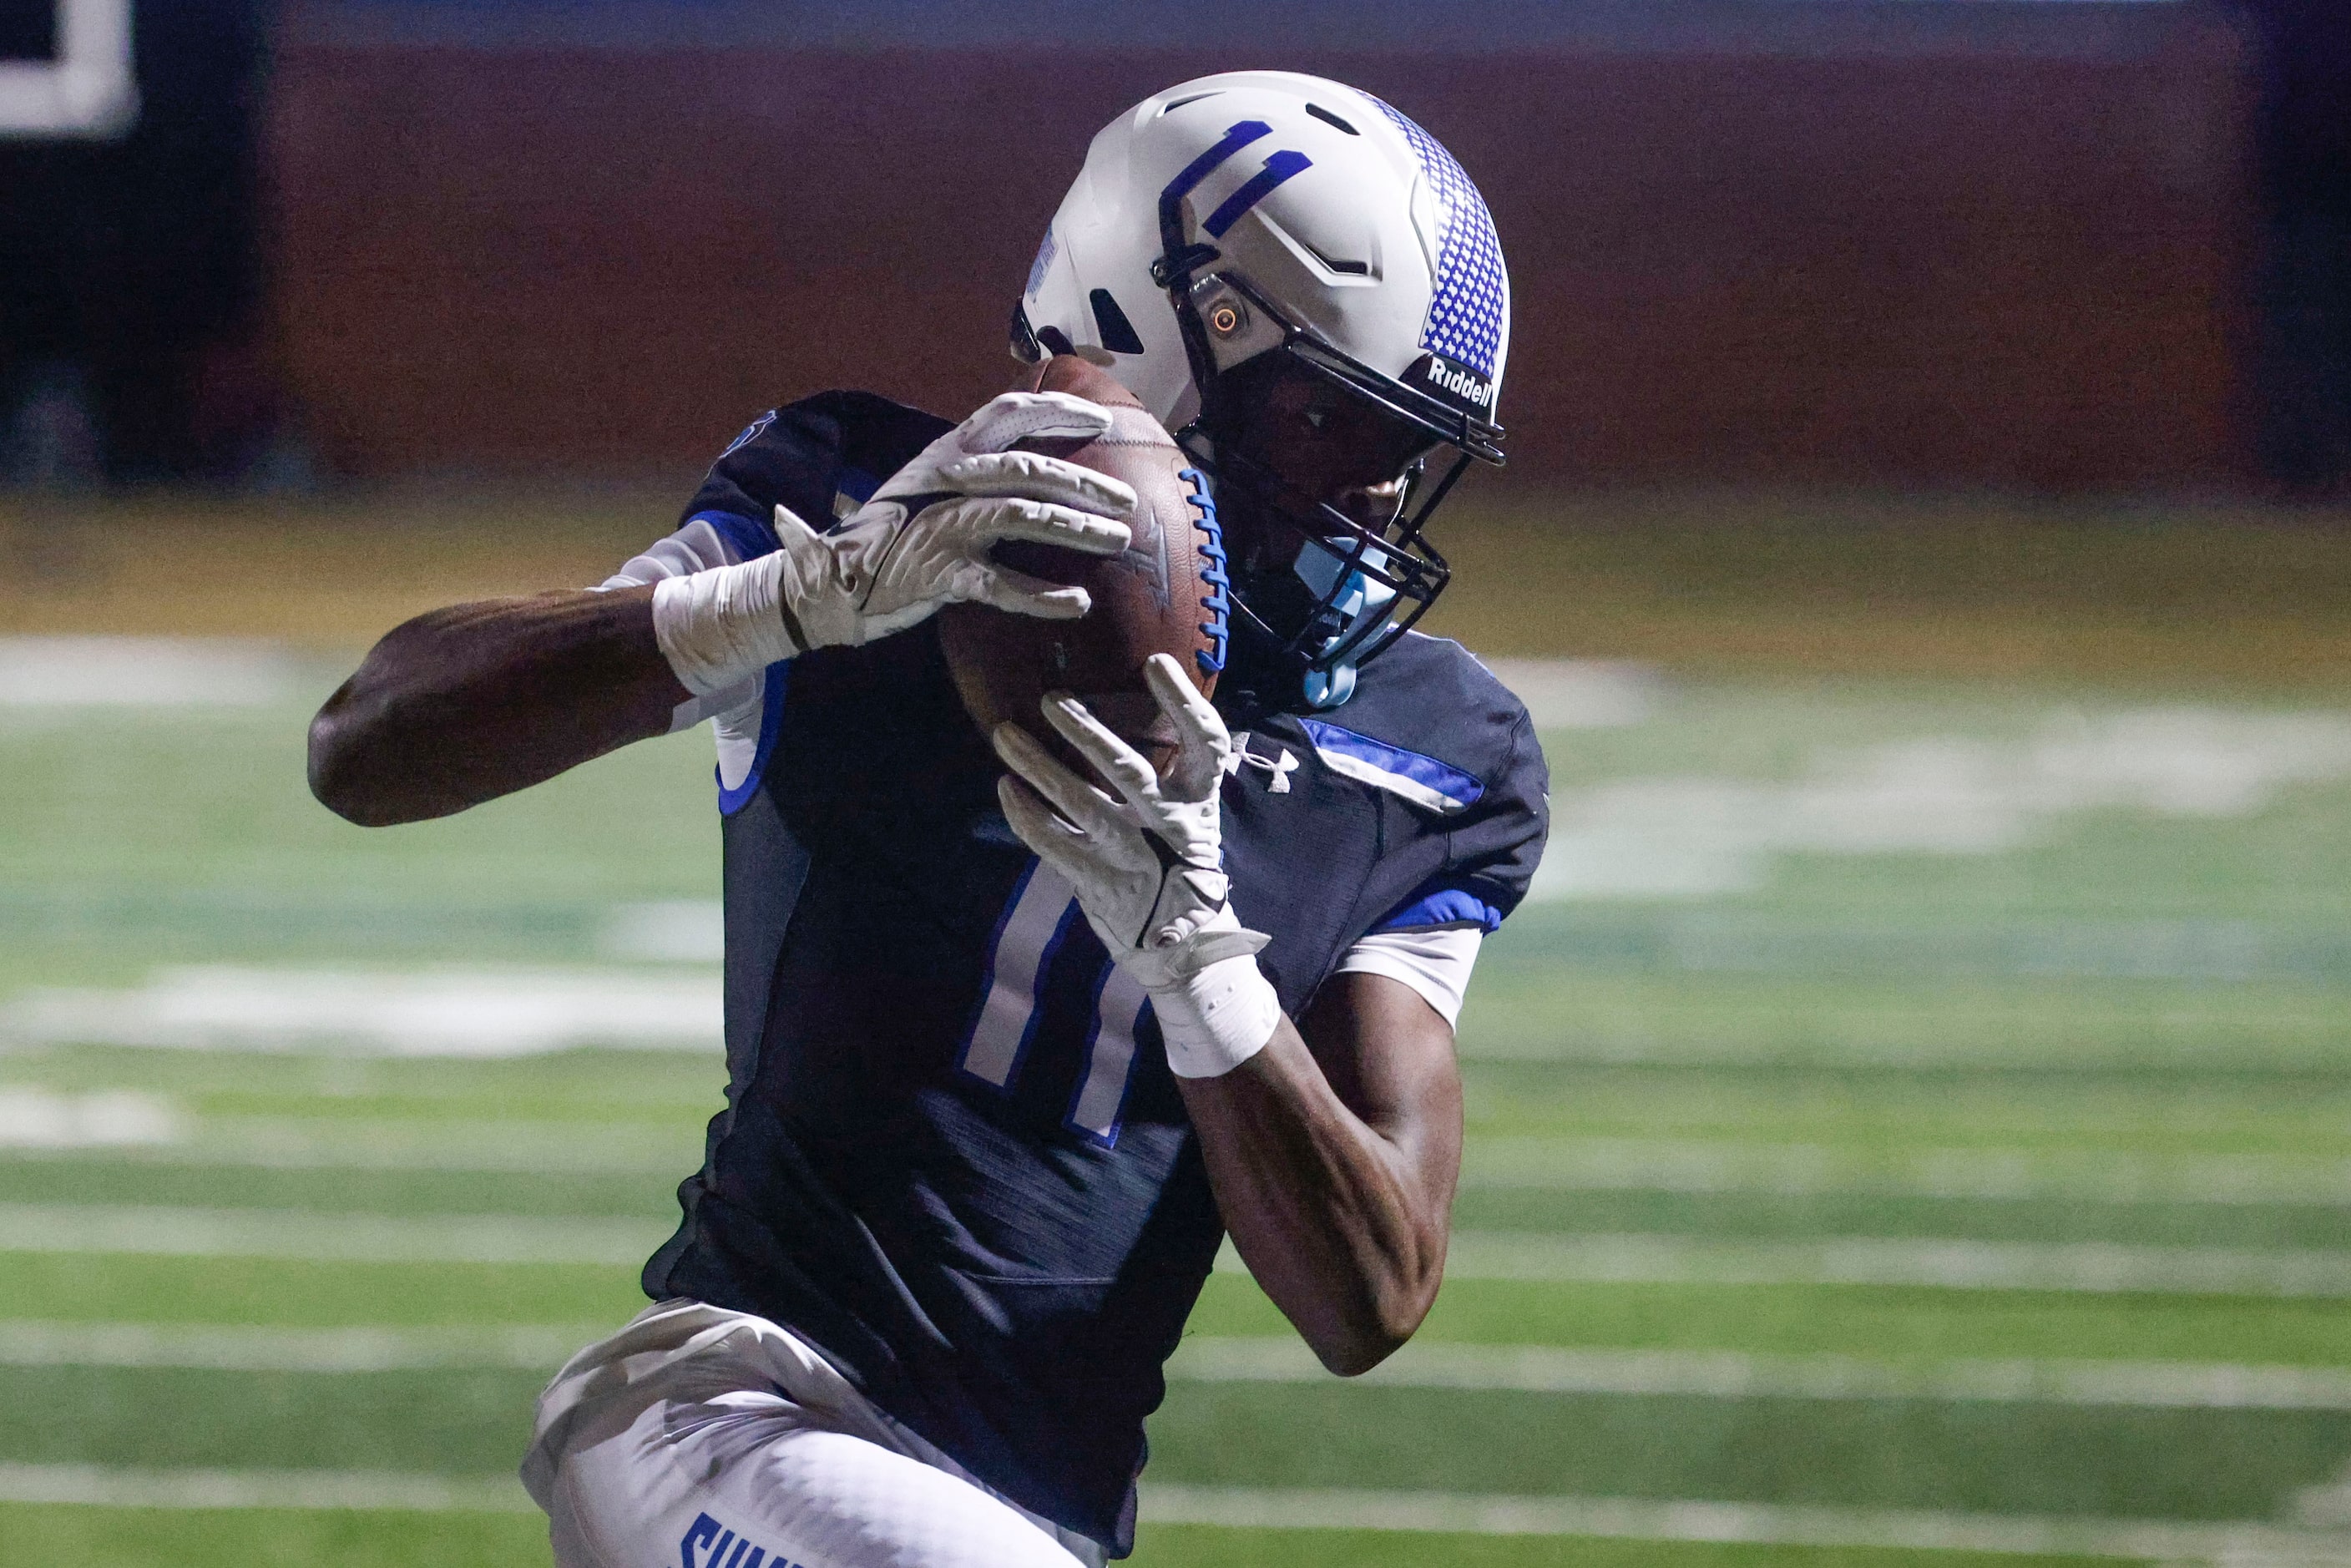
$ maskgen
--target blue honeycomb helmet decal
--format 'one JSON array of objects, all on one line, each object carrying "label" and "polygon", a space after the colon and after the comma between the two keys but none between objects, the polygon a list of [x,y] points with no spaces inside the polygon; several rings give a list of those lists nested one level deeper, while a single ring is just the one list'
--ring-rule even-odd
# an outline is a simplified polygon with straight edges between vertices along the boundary
[{"label": "blue honeycomb helmet decal", "polygon": [[1490,379],[1494,373],[1508,304],[1508,284],[1500,248],[1488,209],[1473,183],[1450,153],[1417,124],[1380,99],[1372,99],[1406,138],[1428,182],[1437,208],[1437,269],[1433,298],[1423,331],[1421,347]]}]

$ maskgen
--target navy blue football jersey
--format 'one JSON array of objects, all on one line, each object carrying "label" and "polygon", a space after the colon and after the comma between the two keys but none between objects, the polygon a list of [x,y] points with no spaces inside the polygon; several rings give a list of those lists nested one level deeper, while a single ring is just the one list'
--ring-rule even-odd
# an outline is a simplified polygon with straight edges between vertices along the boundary
[{"label": "navy blue football jersey", "polygon": [[[782,1322],[819,1350],[878,1406],[1013,1500],[1123,1555],[1130,1549],[1145,1420],[1164,1396],[1163,1373],[1224,1234],[1199,1152],[1144,996],[1111,962],[1064,883],[1011,835],[994,796],[1000,767],[956,696],[932,625],[860,647],[820,650],[767,672],[747,770],[723,779],[727,1105],[710,1124],[705,1167],[681,1186],[684,1224],[643,1271],[649,1295],[690,1297]],[[1272,938],[1259,960],[1290,1015],[1301,1016],[1352,944],[1379,929],[1497,925],[1522,896],[1543,841],[1545,768],[1523,706],[1456,643],[1411,635],[1364,670],[1353,699],[1323,716],[1253,718],[1222,791],[1225,855],[1238,917]],[[722,456],[685,514],[747,556],[773,549],[777,503],[820,528],[948,427],[944,421],[864,393],[827,393],[767,415]]]}]

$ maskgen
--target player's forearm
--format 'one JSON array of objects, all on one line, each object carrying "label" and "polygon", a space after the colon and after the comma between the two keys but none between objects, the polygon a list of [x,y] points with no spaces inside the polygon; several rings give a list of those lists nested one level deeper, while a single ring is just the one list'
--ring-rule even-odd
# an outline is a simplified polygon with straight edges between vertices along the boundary
[{"label": "player's forearm", "polygon": [[1177,1081],[1199,1136],[1221,1214],[1250,1272],[1332,1371],[1352,1376],[1380,1363],[1416,1331],[1432,1305],[1441,1281],[1458,1141],[1458,1088],[1423,1098],[1409,1119],[1382,1129],[1365,1122],[1343,1103],[1295,1028],[1285,1019],[1263,1051],[1224,1075]]},{"label": "player's forearm", "polygon": [[387,634],[321,709],[309,731],[309,780],[315,796],[337,813],[362,825],[385,825],[439,817],[524,788],[633,740],[665,732],[675,707],[688,696],[655,643],[650,587],[605,592],[566,591],[458,605],[413,619]]}]

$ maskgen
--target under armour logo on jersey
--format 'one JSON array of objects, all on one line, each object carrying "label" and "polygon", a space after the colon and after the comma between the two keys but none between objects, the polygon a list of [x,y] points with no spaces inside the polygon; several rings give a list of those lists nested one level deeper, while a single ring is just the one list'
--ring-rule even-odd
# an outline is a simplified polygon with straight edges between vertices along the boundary
[{"label": "under armour logo on jersey", "polygon": [[[682,1540],[683,1568],[800,1568],[778,1552],[771,1555],[763,1548],[755,1546],[705,1513],[698,1514]],[[707,1552],[697,1560],[697,1546],[708,1547]]]},{"label": "under armour logo on jersey", "polygon": [[1224,768],[1228,774],[1238,776],[1244,765],[1260,769],[1270,775],[1268,784],[1268,793],[1282,794],[1290,792],[1290,774],[1299,767],[1299,758],[1285,747],[1277,747],[1278,756],[1271,758],[1258,757],[1248,750],[1249,732],[1242,732],[1233,737],[1234,747],[1225,759]]}]

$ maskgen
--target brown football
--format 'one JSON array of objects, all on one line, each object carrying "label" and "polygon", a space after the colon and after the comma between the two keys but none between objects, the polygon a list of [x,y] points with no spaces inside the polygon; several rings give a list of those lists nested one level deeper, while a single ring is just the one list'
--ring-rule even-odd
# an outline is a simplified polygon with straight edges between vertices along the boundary
[{"label": "brown football", "polygon": [[1076,760],[1040,715],[1040,701],[1048,690],[1068,690],[1164,772],[1172,758],[1175,737],[1143,684],[1143,664],[1155,652],[1173,654],[1205,695],[1212,693],[1225,651],[1226,601],[1223,552],[1209,507],[1183,475],[1192,465],[1165,429],[1109,372],[1074,355],[1060,355],[1025,371],[1015,390],[1066,392],[1110,408],[1113,429],[1093,441],[1038,439],[1020,444],[1118,478],[1134,488],[1139,498],[1129,549],[1113,558],[1016,541],[999,543],[993,553],[999,563],[1040,578],[1086,588],[1092,608],[1078,621],[1050,621],[974,604],[950,604],[939,615],[940,638],[963,704],[985,733],[1005,718],[1019,724],[1068,760]]}]

